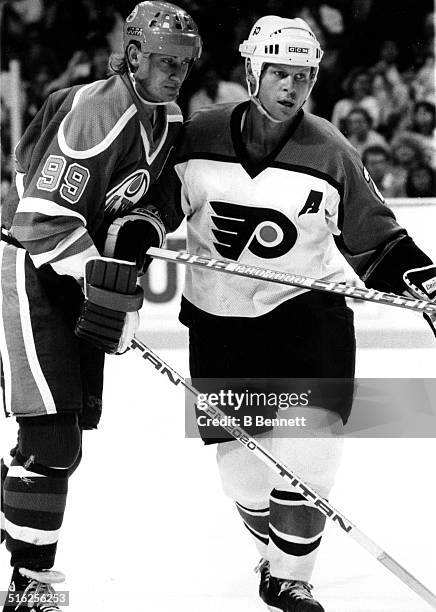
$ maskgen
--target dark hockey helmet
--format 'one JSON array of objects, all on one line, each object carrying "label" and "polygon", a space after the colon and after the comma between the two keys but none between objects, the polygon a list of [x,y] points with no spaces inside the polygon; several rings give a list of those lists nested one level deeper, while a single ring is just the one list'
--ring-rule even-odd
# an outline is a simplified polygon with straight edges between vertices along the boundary
[{"label": "dark hockey helmet", "polygon": [[123,46],[125,51],[129,43],[134,42],[139,43],[142,53],[157,53],[185,58],[189,58],[194,61],[200,58],[202,47],[202,43],[197,26],[194,21],[187,12],[171,3],[152,0],[139,3],[127,18],[124,25],[123,34]]}]

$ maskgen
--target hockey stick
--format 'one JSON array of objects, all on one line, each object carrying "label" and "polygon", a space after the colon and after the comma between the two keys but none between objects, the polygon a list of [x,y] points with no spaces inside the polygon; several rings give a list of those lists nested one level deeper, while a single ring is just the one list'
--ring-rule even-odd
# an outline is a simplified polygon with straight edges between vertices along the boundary
[{"label": "hockey stick", "polygon": [[193,255],[182,251],[175,251],[153,247],[149,247],[147,254],[154,258],[183,264],[189,266],[197,266],[232,275],[268,281],[291,286],[333,293],[361,300],[408,309],[418,312],[436,315],[436,304],[425,300],[401,296],[391,293],[387,293],[372,289],[356,287],[352,285],[340,282],[329,282],[308,277],[255,266],[251,266],[228,261]]},{"label": "hockey stick", "polygon": [[[204,402],[206,406],[204,412],[211,417],[224,420],[221,427],[231,434],[233,438],[255,455],[275,472],[290,483],[302,496],[317,508],[338,527],[356,541],[412,590],[428,603],[436,611],[436,596],[424,585],[404,568],[378,545],[367,536],[342,514],[308,485],[296,474],[272,455],[254,438],[253,438],[240,427],[228,423],[227,415],[217,406]],[[199,399],[199,391],[189,383],[175,370],[164,361],[138,338],[133,338],[131,348],[140,352],[142,358],[150,364],[161,374],[167,377],[174,386],[180,385],[189,391],[195,398]]]}]

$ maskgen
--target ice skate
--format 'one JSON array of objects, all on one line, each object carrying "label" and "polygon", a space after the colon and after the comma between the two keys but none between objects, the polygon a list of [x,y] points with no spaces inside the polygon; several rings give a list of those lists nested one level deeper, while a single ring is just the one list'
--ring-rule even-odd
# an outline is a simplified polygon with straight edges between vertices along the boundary
[{"label": "ice skate", "polygon": [[64,596],[54,590],[52,584],[57,583],[64,582],[65,576],[59,572],[51,570],[39,571],[33,571],[22,568],[15,568],[11,580],[7,593],[3,612],[62,612],[58,604],[62,602]]},{"label": "ice skate", "polygon": [[291,580],[276,578],[270,575],[268,560],[262,560],[257,569],[260,573],[260,579],[259,594],[261,598],[267,605],[268,609],[272,612],[325,612],[324,608],[313,597],[311,593],[312,586],[306,582],[298,580]]}]

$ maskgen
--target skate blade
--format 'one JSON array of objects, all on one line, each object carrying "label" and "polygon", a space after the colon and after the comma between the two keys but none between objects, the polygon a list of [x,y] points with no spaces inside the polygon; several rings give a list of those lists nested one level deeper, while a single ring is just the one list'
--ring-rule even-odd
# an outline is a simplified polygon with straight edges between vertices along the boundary
[{"label": "skate blade", "polygon": [[29,570],[25,568],[20,568],[19,572],[21,575],[30,579],[38,581],[42,583],[47,584],[59,583],[64,582],[66,578],[65,575],[60,572],[52,570],[44,571],[37,571]]}]

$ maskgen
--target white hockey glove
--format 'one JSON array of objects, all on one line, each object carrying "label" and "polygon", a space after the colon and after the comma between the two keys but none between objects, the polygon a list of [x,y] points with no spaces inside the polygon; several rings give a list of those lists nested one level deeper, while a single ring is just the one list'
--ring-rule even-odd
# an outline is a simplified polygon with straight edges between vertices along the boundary
[{"label": "white hockey glove", "polygon": [[166,232],[165,227],[157,209],[150,205],[132,209],[128,214],[115,220],[109,228],[103,251],[104,256],[117,259],[134,262],[138,270],[138,276],[142,276],[146,271],[152,260],[146,253],[150,246],[161,247],[164,243]]},{"label": "white hockey glove", "polygon": [[106,352],[112,354],[120,354],[126,351],[139,325],[139,310],[142,306],[144,294],[142,288],[137,286],[137,273],[136,266],[130,262],[109,259],[100,257],[87,259],[85,267],[85,300],[75,330],[77,336],[90,342]]},{"label": "white hockey glove", "polygon": [[[403,276],[403,279],[407,286],[411,295],[420,299],[423,299],[435,302],[436,306],[436,266],[432,264],[421,268],[417,268],[406,271]],[[436,315],[424,313],[424,317],[429,324],[436,338]]]}]

